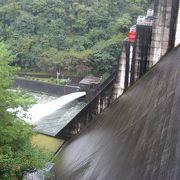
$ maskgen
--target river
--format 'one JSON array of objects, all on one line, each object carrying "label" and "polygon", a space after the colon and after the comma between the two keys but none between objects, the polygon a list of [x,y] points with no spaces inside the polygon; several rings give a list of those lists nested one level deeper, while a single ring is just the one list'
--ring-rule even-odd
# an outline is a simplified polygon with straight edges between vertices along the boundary
[{"label": "river", "polygon": [[79,102],[79,101],[75,99],[84,94],[81,93],[80,95],[77,93],[70,94],[59,98],[42,94],[27,92],[32,96],[37,99],[37,104],[34,104],[33,106],[29,108],[24,119],[25,121],[30,123],[34,125],[34,130],[38,132],[52,136],[54,136],[67,124],[71,121],[74,116],[85,107],[86,103],[84,102]]}]

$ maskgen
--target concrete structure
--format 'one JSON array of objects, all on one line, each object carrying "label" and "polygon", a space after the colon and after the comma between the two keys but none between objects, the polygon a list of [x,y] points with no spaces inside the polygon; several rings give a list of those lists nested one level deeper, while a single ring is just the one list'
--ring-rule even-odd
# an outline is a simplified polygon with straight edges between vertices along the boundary
[{"label": "concrete structure", "polygon": [[60,129],[59,133],[55,136],[57,137],[66,140],[68,140],[72,138],[78,134],[86,127],[87,127],[90,122],[95,119],[96,116],[102,112],[110,105],[112,98],[113,90],[113,86],[115,79],[115,74],[112,74],[106,81],[102,83],[100,87],[95,91],[97,92],[93,92],[94,96],[91,96],[90,101],[71,121],[62,129]]},{"label": "concrete structure", "polygon": [[156,0],[155,3],[154,7],[155,9],[155,19],[152,34],[152,38],[151,53],[150,60],[152,65],[156,64],[163,55],[169,50],[174,47],[176,30],[177,16],[178,14],[179,0]]},{"label": "concrete structure", "polygon": [[60,153],[58,161],[52,170],[55,180],[115,180],[180,180],[180,122],[180,114],[179,110],[180,106],[180,63],[179,59],[180,55],[180,47],[176,48],[168,54],[157,64],[142,78],[130,88],[104,112],[97,116],[95,120],[78,136],[68,143]]},{"label": "concrete structure", "polygon": [[152,32],[152,28],[151,26],[137,25],[136,27],[137,37],[135,42],[133,43],[130,42],[126,39],[124,40],[121,55],[119,61],[119,68],[118,66],[116,81],[114,85],[113,100],[117,98],[130,86],[138,79],[144,74],[148,71],[151,66],[151,63],[149,59],[150,55],[151,39]]},{"label": "concrete structure", "polygon": [[[158,62],[161,57],[165,55],[169,50],[176,46],[180,43],[180,10],[179,6],[180,6],[179,0],[156,0],[154,5],[155,13],[154,24],[151,26],[136,25],[137,37],[135,43],[131,43],[126,40],[124,41],[123,48],[119,61],[119,66],[117,74],[116,81],[114,88],[113,98],[114,100],[120,96],[123,92],[139,78],[143,75],[153,66]],[[131,49],[134,48],[131,53]]]},{"label": "concrete structure", "polygon": [[179,43],[180,45],[180,1],[179,3],[179,7],[178,16],[177,23],[176,34],[175,45],[176,47]]},{"label": "concrete structure", "polygon": [[125,79],[126,71],[125,73],[126,69],[126,44],[128,43],[124,42],[121,54],[119,63],[118,67],[116,80],[114,86],[113,100],[114,99],[115,99],[120,96],[123,92],[125,87]]},{"label": "concrete structure", "polygon": [[[83,111],[59,133],[59,136],[69,139],[78,134],[82,128],[90,124],[87,128],[81,131],[80,135],[73,138],[64,148],[59,154],[59,159],[52,171],[55,180],[63,179],[64,180],[135,180],[180,180],[180,124],[179,126],[180,115],[179,111],[180,105],[180,63],[179,59],[180,55],[180,46],[172,50],[173,46],[178,44],[178,40],[179,32],[177,32],[179,19],[176,27],[176,22],[178,18],[178,14],[179,0],[155,0],[155,16],[156,18],[153,29],[147,29],[141,26],[137,28],[139,32],[136,42],[132,46],[129,42],[125,41],[120,58],[118,70],[114,87],[115,91],[112,90],[113,80],[107,85]],[[100,114],[102,107],[107,107],[110,101],[112,91],[113,92],[113,99],[117,98],[126,89],[128,90],[107,109]],[[149,73],[143,74],[150,69]],[[126,88],[134,83],[132,87]],[[161,57],[163,59],[157,63]],[[152,42],[151,39],[151,30],[152,32]],[[139,78],[138,82],[133,83]],[[104,103],[100,103],[104,100]]]},{"label": "concrete structure", "polygon": [[12,86],[14,88],[20,88],[39,93],[43,93],[42,92],[47,94],[57,96],[62,96],[71,93],[79,91],[80,88],[76,86],[67,86],[52,84],[38,81],[28,80],[27,80],[23,78],[16,78]]},{"label": "concrete structure", "polygon": [[88,76],[84,78],[79,82],[79,86],[81,90],[89,91],[91,89],[96,89],[100,86],[101,82],[101,79],[98,77],[90,76]]}]

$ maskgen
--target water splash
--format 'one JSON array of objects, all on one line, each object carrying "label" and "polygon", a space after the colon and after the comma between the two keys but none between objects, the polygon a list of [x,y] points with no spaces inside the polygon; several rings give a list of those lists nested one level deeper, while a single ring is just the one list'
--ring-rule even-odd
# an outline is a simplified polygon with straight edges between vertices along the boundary
[{"label": "water splash", "polygon": [[61,108],[65,105],[77,99],[86,95],[86,92],[75,92],[77,93],[72,93],[61,97],[49,102],[45,104],[37,104],[33,106],[33,107],[28,110],[28,111],[30,115],[32,120],[31,122],[34,123],[44,117],[51,114],[57,110]]}]

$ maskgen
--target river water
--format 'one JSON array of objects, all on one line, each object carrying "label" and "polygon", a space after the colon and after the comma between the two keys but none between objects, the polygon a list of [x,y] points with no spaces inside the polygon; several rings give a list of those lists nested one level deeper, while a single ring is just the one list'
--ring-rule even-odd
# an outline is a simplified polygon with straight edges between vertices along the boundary
[{"label": "river water", "polygon": [[86,94],[83,92],[79,92],[77,93],[73,93],[59,98],[51,96],[48,96],[44,94],[32,93],[28,93],[31,95],[35,98],[37,99],[37,104],[33,105],[28,111],[24,119],[25,121],[30,123],[34,125],[34,130],[41,133],[49,135],[54,136],[67,124],[71,121],[74,116],[75,116],[85,107],[86,103],[84,102],[80,102],[76,99]]}]

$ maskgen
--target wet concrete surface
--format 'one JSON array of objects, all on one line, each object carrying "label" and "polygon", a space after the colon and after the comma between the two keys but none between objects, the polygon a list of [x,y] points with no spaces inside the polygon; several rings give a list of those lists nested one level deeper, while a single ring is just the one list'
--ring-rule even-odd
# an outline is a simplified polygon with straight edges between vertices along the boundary
[{"label": "wet concrete surface", "polygon": [[55,175],[55,179],[60,180],[180,180],[180,46],[178,48],[172,51],[165,57],[153,68],[115,102],[92,122],[88,128],[84,130],[79,136],[75,138],[59,153],[57,162],[52,171]]}]

